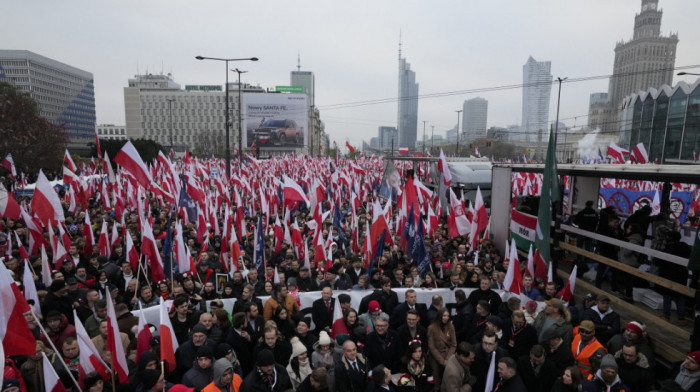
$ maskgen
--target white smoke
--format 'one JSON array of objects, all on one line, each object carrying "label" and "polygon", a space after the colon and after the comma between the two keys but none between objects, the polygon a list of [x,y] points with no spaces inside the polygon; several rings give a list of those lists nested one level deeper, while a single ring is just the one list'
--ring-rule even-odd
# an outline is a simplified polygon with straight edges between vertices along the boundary
[{"label": "white smoke", "polygon": [[597,136],[601,129],[597,129],[592,132],[587,134],[582,138],[578,142],[578,154],[580,159],[584,161],[589,160],[594,161],[598,156],[598,149],[600,148],[602,152],[605,145],[605,141],[598,140]]}]

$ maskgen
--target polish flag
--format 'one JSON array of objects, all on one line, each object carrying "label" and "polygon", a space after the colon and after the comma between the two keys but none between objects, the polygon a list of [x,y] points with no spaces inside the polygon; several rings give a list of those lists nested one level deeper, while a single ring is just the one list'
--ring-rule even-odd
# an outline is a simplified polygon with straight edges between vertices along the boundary
[{"label": "polish flag", "polygon": [[452,178],[451,173],[447,164],[446,158],[442,149],[440,151],[440,156],[438,164],[438,171],[443,174],[443,179],[444,183],[446,186],[450,186]]},{"label": "polish flag", "polygon": [[275,254],[279,253],[282,247],[282,243],[284,242],[284,229],[283,229],[278,216],[277,214],[273,232],[273,235],[275,239],[275,243],[274,252]]},{"label": "polish flag", "polygon": [[538,277],[546,282],[550,281],[548,277],[547,266],[544,261],[539,252],[539,250],[535,250],[534,256],[533,256],[535,268],[535,278]]},{"label": "polish flag", "polygon": [[304,242],[301,233],[300,229],[295,218],[295,222],[291,226],[291,241],[297,257],[300,261],[301,260],[305,259],[305,255]]},{"label": "polish flag", "polygon": [[86,212],[82,231],[84,238],[85,236],[85,241],[84,254],[89,257],[92,253],[92,250],[95,244],[94,235],[91,224],[90,219],[90,213]]},{"label": "polish flag", "polygon": [[530,245],[525,273],[531,276],[534,280],[535,274],[534,257],[533,255],[532,244],[530,244]]},{"label": "polish flag", "polygon": [[103,220],[102,230],[99,237],[98,244],[99,254],[105,256],[109,257],[111,253],[110,250],[110,246],[108,236],[108,225],[106,220]]},{"label": "polish flag", "polygon": [[20,218],[21,212],[19,204],[16,201],[13,195],[9,192],[7,190],[1,182],[0,184],[0,217],[5,217],[9,218],[13,220],[17,220]]},{"label": "polish flag", "polygon": [[[24,296],[26,300],[34,300],[34,306],[38,314],[42,314],[36,286],[33,278],[33,274],[29,266],[29,262],[25,258],[24,263],[23,283],[24,291]],[[21,242],[19,247],[22,248]]]},{"label": "polish flag", "polygon": [[241,269],[241,267],[239,259],[242,254],[236,232],[234,226],[231,226],[231,230],[230,237],[231,235],[230,248],[230,256],[232,267],[229,271],[232,277],[234,272]]},{"label": "polish flag", "polygon": [[95,130],[95,133],[94,138],[95,142],[96,150],[98,157],[102,157],[102,151],[100,147],[99,138],[97,132],[97,130]]},{"label": "polish flag", "polygon": [[60,269],[64,262],[68,261],[69,262],[73,262],[72,258],[68,254],[65,248],[61,242],[57,239],[53,232],[53,230],[49,230],[49,234],[52,244],[53,262],[57,269]]},{"label": "polish flag", "polygon": [[74,315],[76,335],[79,347],[79,362],[85,374],[95,371],[97,372],[105,379],[110,376],[110,372],[108,366],[102,359],[98,351],[91,340],[77,314],[76,310],[74,309]]},{"label": "polish flag", "polygon": [[118,375],[120,383],[128,383],[128,375],[129,375],[125,352],[123,347],[117,322],[117,319],[110,293],[106,289],[105,294],[107,305],[107,311],[108,329],[106,346],[106,350],[112,352],[112,368]]},{"label": "polish flag", "polygon": [[12,175],[12,176],[16,178],[17,174],[13,159],[10,152],[8,154],[2,162],[1,165],[7,169]]},{"label": "polish flag", "polygon": [[639,142],[633,149],[630,155],[631,161],[640,164],[644,164],[648,163],[649,159],[647,152],[642,142]]},{"label": "polish flag", "polygon": [[330,334],[331,338],[335,339],[338,334],[347,334],[349,333],[345,324],[343,316],[342,308],[338,300],[336,300],[336,306],[334,306],[333,320]]},{"label": "polish flag", "polygon": [[126,234],[126,259],[130,264],[133,271],[137,271],[138,269],[139,256],[137,251],[133,243],[133,239],[127,229]]},{"label": "polish flag", "polygon": [[355,148],[350,144],[349,138],[346,137],[346,146],[351,154],[355,152]]},{"label": "polish flag", "polygon": [[59,234],[61,238],[61,240],[65,249],[69,249],[72,244],[72,242],[70,238],[66,232],[65,231],[62,224],[59,223],[57,226],[58,226]]},{"label": "polish flag", "polygon": [[113,227],[110,242],[110,250],[114,249],[114,245],[115,245],[120,242],[119,233],[118,231],[116,222],[111,226]]},{"label": "polish flag", "polygon": [[284,205],[288,208],[291,208],[293,204],[299,201],[305,202],[307,207],[310,205],[310,201],[306,194],[300,186],[293,180],[285,175],[283,178]]},{"label": "polish flag", "polygon": [[65,392],[67,391],[65,387],[58,376],[52,364],[48,359],[45,353],[43,351],[41,352],[42,358],[43,375],[44,383],[44,390],[47,392]]},{"label": "polish flag", "polygon": [[64,155],[64,162],[69,169],[73,172],[77,172],[78,168],[77,166],[72,159],[71,155],[70,154],[66,148]]},{"label": "polish flag", "polygon": [[557,293],[557,296],[564,302],[568,302],[572,299],[576,281],[577,271],[577,267],[575,264],[568,281],[564,288]]},{"label": "polish flag", "polygon": [[471,229],[471,225],[467,217],[465,210],[464,204],[462,200],[458,200],[453,190],[450,187],[450,202],[452,215],[454,218],[456,228],[459,235],[465,235],[469,233]]},{"label": "polish flag", "polygon": [[61,203],[57,194],[44,174],[42,170],[40,170],[31,204],[32,210],[39,218],[42,223],[52,222],[48,224],[52,226],[57,222],[62,222],[65,220]]},{"label": "polish flag", "polygon": [[520,264],[517,257],[517,248],[514,239],[512,239],[510,250],[510,260],[508,268],[504,282],[505,289],[512,293],[519,295],[521,293],[523,285],[522,282],[522,277],[521,273]]},{"label": "polish flag", "polygon": [[34,355],[36,347],[36,340],[29,329],[23,314],[30,310],[29,306],[4,264],[0,262],[0,338],[6,356]]},{"label": "polish flag", "polygon": [[45,247],[42,243],[41,248],[41,253],[42,269],[41,273],[42,281],[45,286],[49,287],[52,282],[51,273],[52,269],[49,264],[48,258]]},{"label": "polish flag", "polygon": [[141,240],[142,244],[141,249],[141,253],[147,257],[151,271],[151,277],[155,282],[167,279],[164,274],[163,264],[158,250],[156,244],[151,227],[147,220],[142,221]]},{"label": "polish flag", "polygon": [[138,326],[136,335],[137,341],[137,346],[136,363],[138,363],[140,359],[141,355],[144,351],[150,350],[150,344],[152,337],[151,333],[150,328],[147,324],[140,301],[139,303],[139,315]]},{"label": "polish flag", "polygon": [[136,178],[137,182],[146,189],[149,189],[149,184],[153,181],[150,172],[131,141],[127,141],[118,154],[114,158],[114,162],[120,165]]},{"label": "polish flag", "polygon": [[176,223],[176,240],[175,251],[176,257],[178,264],[178,269],[179,273],[184,273],[192,270],[191,265],[191,258],[183,239],[183,230],[181,222]]},{"label": "polish flag", "polygon": [[160,357],[167,365],[167,371],[172,371],[176,369],[176,362],[175,353],[179,346],[170,320],[166,306],[165,301],[161,301],[159,305],[160,309],[160,335],[161,345],[160,343],[161,350]]},{"label": "polish flag", "polygon": [[321,262],[325,261],[325,256],[324,241],[322,231],[318,228],[316,238],[317,240],[315,246],[315,252],[314,265],[316,269],[321,266]]},{"label": "polish flag", "polygon": [[80,185],[80,179],[74,172],[67,168],[68,167],[63,166],[63,180],[64,184],[70,185],[72,187],[79,187]]},{"label": "polish flag", "polygon": [[489,219],[480,189],[480,187],[477,187],[477,191],[475,203],[475,214],[472,220],[471,230],[472,234],[472,249],[477,249],[478,247],[479,234],[485,229],[488,223]]},{"label": "polish flag", "polygon": [[624,149],[620,147],[615,143],[611,141],[606,155],[611,157],[614,163],[620,164],[625,163],[625,155],[629,154],[629,151]]},{"label": "polish flag", "polygon": [[77,208],[76,201],[76,195],[74,189],[76,189],[72,186],[70,186],[68,190],[69,207],[68,208],[69,213],[74,214],[76,211],[76,206]]}]

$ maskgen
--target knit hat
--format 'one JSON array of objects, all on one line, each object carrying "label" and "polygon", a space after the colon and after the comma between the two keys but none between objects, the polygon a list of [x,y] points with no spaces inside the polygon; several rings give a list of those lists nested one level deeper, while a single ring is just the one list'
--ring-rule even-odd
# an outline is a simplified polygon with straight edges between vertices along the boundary
[{"label": "knit hat", "polygon": [[339,346],[343,346],[346,341],[350,340],[350,335],[342,333],[340,333],[336,335],[336,342],[337,342]]},{"label": "knit hat", "polygon": [[100,380],[102,380],[102,376],[98,373],[96,372],[93,372],[89,373],[84,377],[83,382],[85,390],[87,390],[93,386]]},{"label": "knit hat", "polygon": [[50,290],[51,292],[55,292],[62,289],[66,287],[66,285],[65,280],[57,279],[58,280],[53,280],[50,286]]},{"label": "knit hat", "polygon": [[689,352],[687,356],[694,360],[696,363],[700,364],[700,351],[695,351],[693,352]]},{"label": "knit hat", "polygon": [[374,300],[373,300],[369,302],[368,309],[370,313],[375,312],[378,310],[380,310],[380,306],[378,301]]},{"label": "knit hat", "polygon": [[579,330],[584,329],[582,330],[591,331],[595,331],[595,324],[590,320],[585,320],[580,323]]},{"label": "knit hat", "polygon": [[206,345],[202,345],[204,346],[199,347],[197,351],[197,358],[212,358],[214,357],[212,349]]},{"label": "knit hat", "polygon": [[8,378],[4,380],[2,384],[2,390],[4,390],[11,387],[16,387],[21,388],[20,384],[18,380],[14,378]]},{"label": "knit hat", "polygon": [[[233,353],[233,350],[231,346],[227,343],[220,343],[219,345],[218,343],[216,350],[215,355],[217,359],[224,357],[230,353]],[[234,356],[235,358],[235,354],[234,352]]]},{"label": "knit hat", "polygon": [[146,390],[150,390],[158,381],[161,375],[160,371],[150,369],[146,369],[138,373],[138,378],[141,382],[145,389]]},{"label": "knit hat", "polygon": [[259,366],[269,366],[274,365],[275,362],[273,352],[268,349],[263,349],[258,353],[256,365]]},{"label": "knit hat", "polygon": [[531,313],[536,311],[538,306],[536,301],[532,300],[530,300],[526,303],[525,307],[528,312],[532,312]]},{"label": "knit hat", "polygon": [[615,360],[614,356],[611,354],[606,354],[602,359],[600,367],[601,369],[608,368],[613,368],[617,370],[618,368],[617,362]]},{"label": "knit hat", "polygon": [[194,387],[190,388],[189,388],[184,385],[180,384],[177,384],[173,386],[167,391],[172,392],[194,392],[195,388]]},{"label": "knit hat", "polygon": [[193,335],[196,333],[202,333],[206,334],[207,333],[207,329],[206,328],[203,324],[199,323],[193,327],[191,331],[191,335]]},{"label": "knit hat", "polygon": [[56,310],[51,310],[47,313],[46,320],[47,322],[53,320],[61,320],[62,318],[62,316],[60,312]]},{"label": "knit hat", "polygon": [[332,344],[331,338],[330,337],[326,331],[322,331],[319,333],[319,337],[318,344],[321,345],[328,345]]},{"label": "knit hat", "polygon": [[637,334],[639,336],[643,336],[645,331],[645,326],[642,324],[636,321],[632,321],[627,324],[625,328],[630,330]]},{"label": "knit hat", "polygon": [[302,354],[307,352],[307,348],[301,342],[298,337],[294,336],[290,341],[292,348],[292,354],[291,358],[294,358]]}]

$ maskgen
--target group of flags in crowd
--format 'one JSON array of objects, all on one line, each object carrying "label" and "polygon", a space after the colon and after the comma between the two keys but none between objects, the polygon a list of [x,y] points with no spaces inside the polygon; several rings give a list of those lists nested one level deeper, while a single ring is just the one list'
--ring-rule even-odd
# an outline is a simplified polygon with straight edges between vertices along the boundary
[{"label": "group of flags in crowd", "polygon": [[[183,159],[172,159],[161,152],[153,162],[145,163],[131,142],[127,142],[114,158],[115,171],[106,152],[98,151],[99,159],[76,165],[66,150],[62,177],[66,190],[62,201],[43,172],[39,172],[31,203],[18,204],[12,193],[0,185],[0,217],[23,220],[27,228],[27,250],[15,233],[14,242],[29,272],[29,255],[41,255],[43,284],[51,285],[50,271],[72,260],[66,251],[72,243],[66,229],[63,202],[73,214],[81,204],[85,211],[90,199],[98,199],[112,217],[112,230],[104,220],[96,239],[88,212],[82,225],[86,255],[95,251],[108,257],[115,244],[123,242],[127,259],[135,271],[148,271],[153,281],[172,279],[174,274],[194,271],[194,261],[184,241],[183,228],[193,222],[198,240],[206,250],[210,235],[220,236],[222,244],[220,258],[227,273],[248,270],[242,260],[241,242],[252,236],[254,243],[253,265],[263,277],[267,261],[281,249],[283,243],[289,244],[300,261],[311,269],[327,270],[333,263],[333,246],[362,257],[369,275],[387,244],[401,246],[423,275],[432,268],[432,260],[424,239],[435,234],[441,217],[446,214],[449,238],[466,236],[470,250],[477,250],[480,239],[489,237],[491,223],[479,188],[473,204],[449,187],[449,206],[444,210],[437,193],[429,189],[419,178],[450,187],[452,179],[445,155],[441,150],[436,173],[427,164],[402,161],[385,161],[380,157],[359,156],[354,160],[287,156],[260,161],[247,154],[236,172],[226,175],[224,160],[192,158],[188,153]],[[552,280],[549,245],[552,204],[560,200],[553,138],[550,134],[544,174],[539,178],[514,179],[514,193],[524,189],[541,194],[534,253],[530,250],[525,269],[530,275]],[[23,296],[4,265],[0,264],[0,351],[5,347],[4,355],[35,354],[35,343],[22,314],[29,309],[25,298],[32,298],[39,305],[31,272],[25,273]],[[121,381],[126,382],[128,371],[112,304],[108,297],[108,332],[107,349],[112,352],[112,365]],[[161,258],[154,234],[151,206],[146,196],[149,191],[155,200],[181,217],[172,231],[169,220]],[[76,316],[81,365],[86,372],[93,370],[106,374],[109,367],[102,361]],[[167,303],[161,303],[161,357],[174,368],[177,343],[168,316]],[[517,296],[522,291],[522,274],[514,241],[508,248],[509,262],[505,287]],[[140,255],[124,222],[126,211],[137,213],[141,240]],[[151,334],[145,323],[139,323],[139,354],[148,347],[140,345]],[[21,184],[10,155],[1,162]],[[396,196],[394,214],[392,197],[381,198],[381,187],[388,187]],[[324,233],[323,223],[329,216],[338,235],[335,240],[331,229]],[[574,288],[572,279],[560,293],[568,301]],[[246,226],[245,217],[254,218],[259,211],[253,232]],[[296,211],[308,211],[309,220],[300,222]],[[60,383],[57,377],[45,373],[46,382]],[[360,227],[360,216],[363,212],[367,217],[365,228]],[[638,162],[647,161],[642,145],[639,154]],[[612,144],[607,154],[611,156],[621,149]],[[398,181],[388,179],[387,173],[397,173]],[[271,233],[272,245],[266,246],[266,233]],[[51,261],[45,250],[51,247]],[[311,261],[309,246],[315,251]],[[406,175],[414,169],[416,176]]]}]

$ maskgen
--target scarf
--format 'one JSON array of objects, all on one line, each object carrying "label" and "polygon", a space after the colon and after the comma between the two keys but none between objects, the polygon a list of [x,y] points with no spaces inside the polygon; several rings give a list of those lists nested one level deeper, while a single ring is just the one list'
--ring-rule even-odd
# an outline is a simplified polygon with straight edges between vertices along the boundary
[{"label": "scarf", "polygon": [[426,359],[422,358],[418,361],[415,361],[415,360],[411,358],[408,362],[407,367],[408,372],[415,380],[415,378],[419,378],[422,374],[424,370],[425,366],[425,360]]}]

